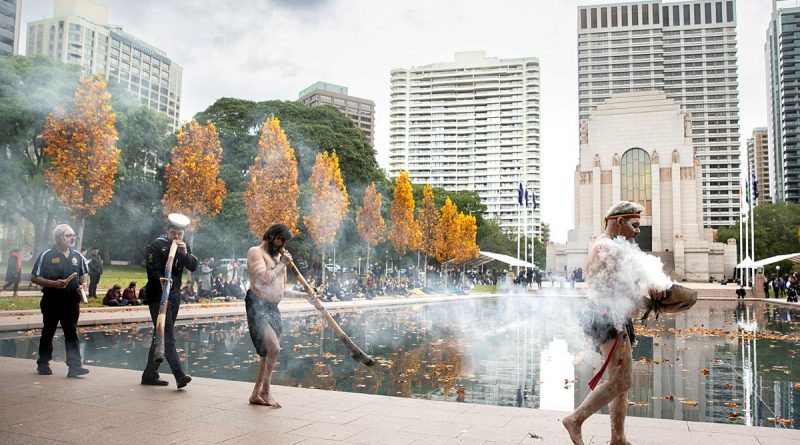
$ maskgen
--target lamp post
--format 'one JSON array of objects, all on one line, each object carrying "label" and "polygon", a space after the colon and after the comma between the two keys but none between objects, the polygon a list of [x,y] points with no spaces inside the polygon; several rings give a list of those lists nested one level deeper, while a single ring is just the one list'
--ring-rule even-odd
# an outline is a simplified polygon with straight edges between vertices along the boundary
[{"label": "lamp post", "polygon": [[361,262],[362,258],[360,257],[358,257],[358,275],[361,275]]}]

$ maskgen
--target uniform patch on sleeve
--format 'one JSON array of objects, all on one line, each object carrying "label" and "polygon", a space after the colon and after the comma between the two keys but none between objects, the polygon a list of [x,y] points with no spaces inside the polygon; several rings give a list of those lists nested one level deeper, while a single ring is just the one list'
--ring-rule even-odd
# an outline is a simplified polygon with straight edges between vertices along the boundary
[{"label": "uniform patch on sleeve", "polygon": [[54,264],[60,264],[60,258],[56,257],[54,258],[52,258],[51,263]]}]

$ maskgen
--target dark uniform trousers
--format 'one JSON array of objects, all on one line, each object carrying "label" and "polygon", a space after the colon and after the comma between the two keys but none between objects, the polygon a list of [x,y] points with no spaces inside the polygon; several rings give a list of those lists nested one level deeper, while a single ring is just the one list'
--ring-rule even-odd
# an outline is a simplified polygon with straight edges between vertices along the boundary
[{"label": "dark uniform trousers", "polygon": [[93,274],[89,274],[90,279],[88,292],[88,296],[93,297],[97,297],[97,288],[101,275],[102,274]]},{"label": "dark uniform trousers", "polygon": [[[178,379],[185,375],[181,367],[179,357],[176,350],[174,334],[174,324],[179,311],[180,301],[180,292],[171,292],[169,297],[165,320],[164,339],[164,347],[165,357],[175,378]],[[159,379],[158,369],[160,364],[154,361],[155,347],[155,340],[151,344],[148,355],[148,361],[142,376],[142,380]],[[160,295],[154,298],[148,298],[148,305],[154,327],[155,328],[160,306]]]},{"label": "dark uniform trousers", "polygon": [[66,347],[66,363],[70,368],[81,367],[81,357],[77,332],[77,325],[80,313],[78,300],[73,298],[60,298],[56,296],[44,296],[39,304],[43,317],[43,327],[40,340],[37,364],[46,366],[52,358],[53,350],[53,337],[60,322],[63,331]]}]

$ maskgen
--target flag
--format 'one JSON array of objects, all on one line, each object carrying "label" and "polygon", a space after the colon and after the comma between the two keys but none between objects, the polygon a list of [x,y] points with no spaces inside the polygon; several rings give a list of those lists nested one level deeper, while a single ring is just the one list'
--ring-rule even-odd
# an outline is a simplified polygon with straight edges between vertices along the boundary
[{"label": "flag", "polygon": [[523,205],[523,187],[522,183],[519,183],[519,186],[517,191],[518,193],[518,205],[521,206]]},{"label": "flag", "polygon": [[753,172],[752,177],[752,187],[754,200],[757,200],[759,197],[758,184],[758,180],[755,174]]},{"label": "flag", "polygon": [[524,192],[524,196],[525,206],[526,208],[529,207],[530,202],[529,197],[529,192],[527,188],[526,188]]},{"label": "flag", "polygon": [[534,190],[533,190],[530,191],[532,200],[532,206],[534,210],[538,208],[539,205],[538,204],[535,192]]}]

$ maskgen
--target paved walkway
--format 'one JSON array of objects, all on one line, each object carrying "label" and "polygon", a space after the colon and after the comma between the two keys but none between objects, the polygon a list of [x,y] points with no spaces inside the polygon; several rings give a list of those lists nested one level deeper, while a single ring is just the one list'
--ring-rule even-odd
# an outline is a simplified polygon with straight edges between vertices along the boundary
[{"label": "paved walkway", "polygon": [[[64,363],[53,363],[53,376],[40,376],[34,373],[34,361],[0,357],[0,443],[9,444],[160,444],[187,443],[336,445],[341,444],[409,445],[461,444],[468,445],[541,444],[569,444],[568,436],[560,424],[561,412],[421,400],[276,386],[273,394],[285,407],[280,409],[249,405],[246,401],[252,388],[249,383],[197,378],[184,390],[176,391],[173,383],[165,389],[138,385],[140,372],[90,366],[91,374],[82,379],[67,379]],[[657,444],[800,445],[800,431],[795,430],[629,417],[627,431],[630,440],[640,445]],[[607,444],[609,438],[608,416],[595,414],[584,426],[584,437],[587,445]]]}]

